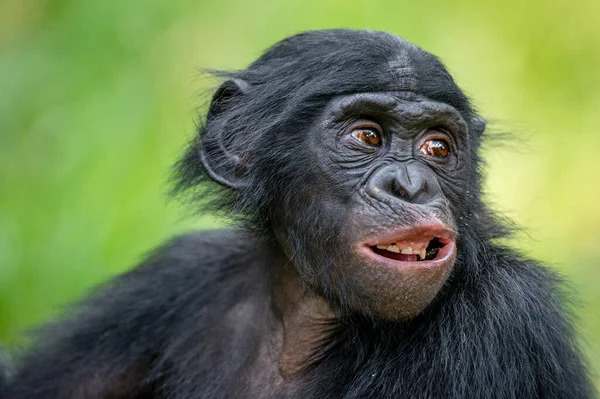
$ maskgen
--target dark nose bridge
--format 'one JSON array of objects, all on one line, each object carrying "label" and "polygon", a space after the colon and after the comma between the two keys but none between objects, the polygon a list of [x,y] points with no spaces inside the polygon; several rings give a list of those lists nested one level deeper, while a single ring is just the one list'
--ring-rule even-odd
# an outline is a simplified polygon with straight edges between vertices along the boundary
[{"label": "dark nose bridge", "polygon": [[399,200],[416,204],[426,204],[432,201],[440,193],[440,188],[435,179],[435,176],[423,166],[415,162],[403,162],[388,165],[379,170],[372,176],[367,185],[367,190],[373,197],[382,199],[387,196],[387,200]]}]

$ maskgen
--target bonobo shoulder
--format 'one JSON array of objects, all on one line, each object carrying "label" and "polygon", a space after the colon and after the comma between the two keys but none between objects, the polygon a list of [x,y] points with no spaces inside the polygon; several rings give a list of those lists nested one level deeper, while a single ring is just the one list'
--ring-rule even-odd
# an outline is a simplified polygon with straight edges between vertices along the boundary
[{"label": "bonobo shoulder", "polygon": [[232,229],[221,229],[188,233],[174,237],[151,252],[145,261],[139,266],[124,275],[123,278],[138,278],[148,274],[152,277],[157,277],[157,273],[164,277],[172,275],[174,278],[186,280],[191,278],[196,279],[196,284],[200,280],[209,279],[214,275],[232,268],[246,260],[252,259],[260,253],[260,242],[242,230]]},{"label": "bonobo shoulder", "polygon": [[[223,316],[238,308],[240,300],[232,293],[241,292],[247,299],[249,294],[241,289],[250,278],[254,278],[252,269],[243,261],[257,255],[259,249],[248,236],[240,231],[222,230],[183,235],[175,238],[152,253],[146,262],[100,287],[86,300],[67,313],[62,319],[43,328],[34,347],[17,360],[17,365],[9,390],[9,398],[65,397],[138,397],[133,394],[150,388],[142,382],[156,378],[153,373],[162,375],[172,362],[169,354],[173,351],[181,354],[196,342],[205,342],[216,327],[225,334],[231,330],[229,325],[221,326]],[[66,388],[73,396],[61,395]],[[0,393],[2,388],[2,371],[0,366]],[[99,396],[86,395],[87,390]],[[201,353],[201,348],[196,348],[196,353]]]},{"label": "bonobo shoulder", "polygon": [[[197,266],[201,268],[205,267],[210,268],[212,263],[214,267],[219,267],[221,262],[225,262],[249,255],[252,251],[256,249],[259,240],[252,237],[252,234],[239,229],[221,229],[217,230],[211,230],[194,232],[181,235],[174,237],[154,251],[153,251],[148,260],[150,262],[160,262],[168,257],[169,263],[175,261],[182,267],[186,267]],[[214,266],[214,262],[220,263]]]},{"label": "bonobo shoulder", "polygon": [[[104,337],[116,334],[148,341],[148,348],[154,347],[159,343],[170,339],[169,330],[185,320],[193,320],[201,324],[225,311],[235,304],[235,298],[230,294],[254,276],[250,267],[243,270],[244,258],[250,259],[257,254],[256,247],[252,252],[250,239],[243,232],[231,230],[220,230],[182,235],[173,239],[153,252],[144,263],[130,271],[113,279],[95,291],[62,321],[43,331],[46,337],[54,337],[59,340],[77,335],[84,335]],[[89,346],[96,345],[90,341]]]},{"label": "bonobo shoulder", "polygon": [[[249,234],[242,230],[230,229],[222,229],[189,233],[175,237],[153,251],[142,264],[109,283],[108,291],[124,291],[135,290],[139,296],[158,294],[163,298],[170,294],[170,303],[183,307],[187,303],[179,299],[183,297],[198,300],[205,300],[206,304],[219,304],[219,297],[226,297],[228,292],[249,279],[256,278],[263,263],[255,261],[261,257],[263,245]],[[135,302],[138,295],[134,294],[129,299]],[[157,298],[151,302],[156,304]]]}]

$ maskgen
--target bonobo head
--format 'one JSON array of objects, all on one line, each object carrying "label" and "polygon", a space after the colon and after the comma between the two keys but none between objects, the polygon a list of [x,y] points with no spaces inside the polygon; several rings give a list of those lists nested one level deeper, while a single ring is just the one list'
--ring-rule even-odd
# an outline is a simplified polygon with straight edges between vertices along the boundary
[{"label": "bonobo head", "polygon": [[432,55],[398,37],[383,32],[338,30],[305,32],[279,42],[244,71],[222,74],[227,78],[214,95],[204,124],[200,127],[199,136],[181,162],[179,188],[206,188],[206,178],[220,184],[217,199],[221,207],[240,217],[245,225],[271,237],[278,244],[297,270],[303,283],[326,299],[339,313],[362,312],[370,316],[404,320],[418,314],[434,299],[451,274],[461,266],[461,238],[494,234],[479,227],[486,211],[479,201],[480,177],[477,168],[477,153],[484,125],[442,64]]}]

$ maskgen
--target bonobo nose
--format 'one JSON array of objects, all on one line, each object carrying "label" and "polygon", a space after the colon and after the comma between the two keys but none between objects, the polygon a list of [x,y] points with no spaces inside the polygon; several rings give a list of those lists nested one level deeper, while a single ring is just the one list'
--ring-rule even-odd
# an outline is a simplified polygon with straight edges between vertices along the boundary
[{"label": "bonobo nose", "polygon": [[433,172],[424,166],[414,162],[403,164],[396,164],[388,165],[375,172],[368,182],[366,190],[372,196],[378,199],[399,200],[416,204],[426,204],[432,201],[437,197],[441,195],[441,189]]}]

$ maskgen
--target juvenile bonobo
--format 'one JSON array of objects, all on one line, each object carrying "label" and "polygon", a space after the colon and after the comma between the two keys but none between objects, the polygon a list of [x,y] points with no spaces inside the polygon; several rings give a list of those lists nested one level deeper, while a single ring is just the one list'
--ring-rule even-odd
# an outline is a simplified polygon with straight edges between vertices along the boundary
[{"label": "juvenile bonobo", "polygon": [[101,288],[69,318],[43,330],[37,345],[21,359],[9,383],[8,398],[485,398],[587,398],[595,395],[576,343],[559,278],[538,263],[497,242],[510,233],[481,200],[480,150],[485,124],[437,58],[399,37],[375,31],[329,30],[302,33],[279,42],[245,70],[224,74],[196,139],[178,165],[176,193],[192,193],[211,209],[226,212],[238,223],[235,229],[197,233],[177,238],[154,253],[147,262]]}]

